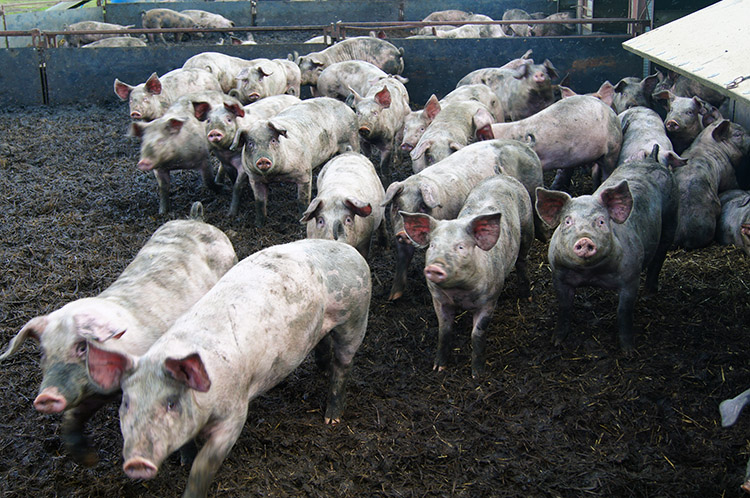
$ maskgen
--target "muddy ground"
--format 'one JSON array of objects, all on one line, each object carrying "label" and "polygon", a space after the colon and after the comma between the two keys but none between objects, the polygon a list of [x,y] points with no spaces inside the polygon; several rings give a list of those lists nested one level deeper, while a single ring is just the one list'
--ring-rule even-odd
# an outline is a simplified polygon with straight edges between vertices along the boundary
[{"label": "muddy ground", "polygon": [[[535,241],[531,256],[532,303],[516,299],[515,278],[509,278],[489,330],[487,377],[476,382],[470,376],[470,317],[461,317],[451,368],[439,374],[431,370],[438,326],[417,258],[411,265],[409,294],[395,303],[385,300],[394,269],[394,253],[375,247],[370,260],[375,286],[367,336],[356,357],[343,422],[334,428],[322,423],[326,385],[310,358],[283,383],[252,402],[245,429],[213,482],[209,496],[419,497],[550,496],[664,496],[737,497],[750,450],[750,416],[745,413],[735,427],[722,429],[717,404],[750,387],[747,352],[749,315],[750,265],[739,249],[714,246],[699,251],[671,251],[662,272],[660,294],[638,299],[635,318],[637,353],[628,359],[619,352],[615,336],[616,295],[599,289],[584,289],[577,294],[574,330],[561,348],[551,343],[556,308],[544,244]],[[72,300],[98,294],[116,278],[153,231],[168,219],[186,217],[193,200],[204,202],[207,220],[228,233],[241,259],[266,246],[300,239],[305,234],[296,217],[291,184],[271,187],[268,226],[256,229],[248,191],[239,218],[228,219],[230,189],[217,196],[202,186],[198,172],[173,173],[172,214],[159,217],[155,179],[137,170],[138,142],[124,135],[129,123],[125,104],[106,106],[39,107],[0,111],[0,348],[31,318],[54,310]],[[5,497],[175,497],[183,491],[189,471],[174,457],[165,462],[154,481],[130,481],[122,471],[122,442],[115,403],[96,414],[89,432],[102,460],[93,468],[80,467],[64,454],[58,434],[60,416],[38,414],[31,405],[40,383],[39,350],[28,340],[20,352],[2,363],[0,370],[0,494]],[[573,193],[585,191],[585,177],[577,175]],[[405,178],[410,165],[404,164],[394,175]]]}]

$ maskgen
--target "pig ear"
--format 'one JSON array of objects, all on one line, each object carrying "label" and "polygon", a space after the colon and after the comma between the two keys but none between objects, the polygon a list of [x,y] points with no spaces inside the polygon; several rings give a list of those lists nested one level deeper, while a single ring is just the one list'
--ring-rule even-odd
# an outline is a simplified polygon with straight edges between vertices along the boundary
[{"label": "pig ear", "polygon": [[651,95],[656,87],[660,80],[658,74],[653,74],[643,79],[640,84],[643,91],[645,95]]},{"label": "pig ear", "polygon": [[667,90],[663,90],[661,91],[653,94],[652,97],[658,100],[665,100],[671,103],[675,98],[671,91]]},{"label": "pig ear", "polygon": [[160,79],[155,71],[148,79],[145,83],[145,87],[148,92],[152,94],[157,95],[161,94],[162,90],[162,85]]},{"label": "pig ear", "polygon": [[399,211],[403,219],[404,225],[404,230],[411,241],[412,240],[418,247],[424,247],[429,243],[430,233],[434,226],[434,219],[427,214],[417,213],[410,213]]},{"label": "pig ear", "polygon": [[724,120],[720,121],[718,125],[712,132],[712,136],[715,141],[719,142],[724,141],[729,139],[730,135],[730,126],[731,122],[725,118]]},{"label": "pig ear", "polygon": [[272,121],[268,121],[267,125],[272,131],[278,135],[284,136],[286,139],[287,135],[287,130],[284,128],[278,125],[273,123]]},{"label": "pig ear", "polygon": [[309,56],[309,58],[310,62],[315,66],[320,67],[325,66],[325,62],[318,56],[314,54],[313,54]]},{"label": "pig ear", "polygon": [[565,205],[572,197],[568,194],[561,191],[547,190],[541,187],[536,187],[536,198],[535,209],[540,218],[551,228],[555,228],[559,223],[562,210]]},{"label": "pig ear", "polygon": [[422,198],[426,206],[431,209],[434,209],[441,206],[440,202],[435,194],[435,191],[432,184],[424,181],[419,183],[418,187],[422,196]]},{"label": "pig ear", "polygon": [[47,326],[48,322],[48,317],[45,315],[33,318],[19,331],[9,344],[5,352],[0,357],[0,361],[5,359],[15,353],[20,347],[26,339],[30,337],[38,342]]},{"label": "pig ear", "polygon": [[500,221],[502,214],[498,212],[490,214],[480,215],[473,218],[468,227],[469,234],[472,235],[478,247],[485,251],[489,251],[498,241],[500,233]]},{"label": "pig ear", "polygon": [[269,76],[273,74],[273,68],[268,64],[261,64],[257,66],[257,70],[261,78]]},{"label": "pig ear", "polygon": [[246,135],[247,131],[243,129],[238,129],[235,134],[233,141],[229,149],[235,151],[242,149],[246,141]]},{"label": "pig ear", "polygon": [[359,199],[351,197],[348,197],[343,201],[345,206],[356,215],[362,217],[366,217],[370,215],[372,211],[372,208],[370,204],[364,202]]},{"label": "pig ear", "polygon": [[750,224],[749,224],[746,223],[741,225],[741,234],[745,236],[750,236]]},{"label": "pig ear", "polygon": [[245,111],[243,107],[238,103],[234,102],[230,103],[225,102],[224,105],[225,109],[237,117],[245,117]]},{"label": "pig ear", "polygon": [[465,145],[460,143],[461,142],[452,141],[451,143],[450,141],[449,148],[454,152],[460,150],[465,147]]},{"label": "pig ear", "polygon": [[621,79],[614,87],[614,92],[617,93],[622,93],[627,85],[627,84],[624,79]]},{"label": "pig ear", "polygon": [[103,342],[113,338],[120,338],[125,333],[126,329],[120,326],[116,326],[111,321],[107,320],[102,317],[92,313],[78,313],[73,318],[76,331],[85,339],[99,342]]},{"label": "pig ear", "polygon": [[114,91],[119,98],[124,101],[127,101],[134,87],[131,86],[125,83],[120,81],[119,79],[115,79],[114,84]]},{"label": "pig ear", "polygon": [[210,103],[206,102],[193,102],[194,116],[200,121],[206,121],[207,115],[210,111],[211,107]]},{"label": "pig ear", "polygon": [[662,154],[667,166],[674,168],[683,166],[687,163],[687,159],[685,159],[680,156],[672,151],[668,151]]},{"label": "pig ear", "polygon": [[88,375],[91,381],[100,389],[105,392],[109,392],[117,390],[120,386],[123,376],[133,369],[134,362],[132,358],[124,354],[104,350],[89,342],[87,346],[86,360]]},{"label": "pig ear", "polygon": [[478,140],[486,140],[493,139],[494,137],[491,126],[494,121],[489,111],[483,108],[479,108],[473,116],[473,123],[476,131],[475,134]]},{"label": "pig ear", "polygon": [[441,110],[441,106],[435,94],[432,94],[425,105],[423,111],[424,116],[427,118],[428,122],[432,122]]},{"label": "pig ear", "polygon": [[567,98],[578,95],[573,90],[567,87],[562,85],[557,85],[560,90],[561,95],[562,99]]},{"label": "pig ear", "polygon": [[381,203],[381,207],[387,206],[393,199],[396,196],[403,191],[403,183],[398,181],[397,181],[390,184],[386,191],[384,199]]},{"label": "pig ear", "polygon": [[614,186],[603,190],[600,195],[601,202],[608,210],[610,218],[617,223],[621,224],[625,222],[629,216],[633,205],[633,199],[627,181],[623,180],[618,184]]},{"label": "pig ear", "polygon": [[165,361],[164,366],[167,372],[176,380],[199,392],[206,392],[210,389],[211,381],[205,369],[205,367],[198,353],[194,353],[182,359],[168,358]]},{"label": "pig ear", "polygon": [[423,156],[432,143],[430,140],[420,140],[415,148],[410,152],[410,156],[413,161],[417,160]]},{"label": "pig ear", "polygon": [[375,94],[375,102],[383,108],[389,108],[391,105],[391,96],[390,92],[387,87],[385,87]]},{"label": "pig ear", "polygon": [[319,213],[323,206],[323,201],[316,197],[311,202],[303,214],[302,218],[300,220],[301,223],[305,223],[309,221],[313,218]]},{"label": "pig ear", "polygon": [[593,95],[597,97],[610,107],[613,101],[614,95],[614,87],[609,81],[605,81],[600,87],[598,91]]},{"label": "pig ear", "polygon": [[546,59],[543,63],[543,65],[547,70],[550,79],[554,79],[558,77],[558,73],[556,69],[550,60]]},{"label": "pig ear", "polygon": [[167,123],[169,131],[174,134],[179,133],[185,123],[185,119],[170,118]]}]

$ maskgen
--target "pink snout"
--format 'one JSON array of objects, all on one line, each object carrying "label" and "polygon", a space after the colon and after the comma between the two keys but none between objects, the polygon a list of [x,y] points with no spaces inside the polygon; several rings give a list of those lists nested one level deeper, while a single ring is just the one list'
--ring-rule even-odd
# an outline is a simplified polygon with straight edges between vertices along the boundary
[{"label": "pink snout", "polygon": [[147,159],[140,159],[137,165],[137,168],[142,171],[149,171],[153,169],[155,164],[151,161]]},{"label": "pink snout", "polygon": [[360,126],[358,131],[361,136],[363,137],[367,137],[370,135],[371,131],[371,130],[369,127],[365,126]]},{"label": "pink snout", "polygon": [[36,398],[33,403],[34,406],[37,411],[48,414],[55,413],[59,413],[65,410],[67,404],[65,399],[55,387],[50,387],[43,390]]},{"label": "pink snout", "polygon": [[595,255],[597,251],[597,247],[593,241],[586,237],[583,237],[576,242],[574,246],[574,253],[579,257],[584,258],[589,258]]},{"label": "pink snout", "polygon": [[440,265],[432,264],[425,267],[424,272],[426,278],[431,281],[435,283],[439,283],[443,282],[446,278],[446,272]]},{"label": "pink snout", "polygon": [[414,149],[414,145],[413,144],[404,142],[400,146],[401,150],[406,152],[410,152]]},{"label": "pink snout", "polygon": [[270,159],[266,158],[261,158],[257,160],[256,164],[256,168],[261,171],[267,171],[271,169],[272,165],[272,163]]},{"label": "pink snout", "polygon": [[217,143],[221,141],[224,137],[224,133],[218,130],[210,130],[207,136],[209,142],[213,143]]},{"label": "pink snout", "polygon": [[543,83],[547,81],[548,79],[547,74],[543,72],[540,71],[533,74],[533,81],[536,83]]},{"label": "pink snout", "polygon": [[680,129],[680,125],[674,120],[668,120],[665,124],[665,129],[666,127],[667,131],[674,132],[679,130]]},{"label": "pink snout", "polygon": [[255,92],[252,93],[248,95],[248,97],[249,102],[254,102],[260,99],[261,97],[259,93]]},{"label": "pink snout", "polygon": [[142,457],[132,457],[125,462],[123,466],[124,472],[132,479],[151,479],[155,477],[158,471],[157,466],[147,459]]},{"label": "pink snout", "polygon": [[133,119],[140,119],[142,118],[142,114],[138,111],[133,111],[130,113],[130,117]]}]

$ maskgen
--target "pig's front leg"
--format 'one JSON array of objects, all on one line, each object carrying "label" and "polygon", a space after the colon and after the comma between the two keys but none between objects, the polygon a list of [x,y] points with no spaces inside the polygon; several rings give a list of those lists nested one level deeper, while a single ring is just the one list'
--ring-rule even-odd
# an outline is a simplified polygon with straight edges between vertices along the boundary
[{"label": "pig's front leg", "polygon": [[297,193],[298,217],[301,217],[310,203],[312,190],[312,174],[303,174],[296,182],[297,184]]},{"label": "pig's front leg", "polygon": [[240,435],[247,413],[247,404],[243,409],[237,406],[237,411],[242,413],[235,413],[232,419],[224,420],[210,427],[207,432],[208,438],[196,456],[191,469],[186,488],[183,494],[183,498],[206,498],[208,490],[219,468]]},{"label": "pig's front leg", "polygon": [[256,226],[260,227],[264,226],[267,215],[267,207],[268,185],[250,175],[250,185],[254,195],[255,217]]},{"label": "pig's front leg", "polygon": [[365,313],[359,320],[355,320],[350,324],[344,324],[331,331],[329,335],[332,339],[333,349],[330,364],[330,377],[329,390],[324,420],[325,424],[336,424],[340,422],[345,400],[347,378],[352,365],[354,355],[362,342],[367,324],[367,314]]},{"label": "pig's front leg", "polygon": [[438,320],[438,345],[433,370],[442,371],[446,368],[453,340],[454,332],[453,326],[456,313],[455,307],[447,304],[442,303],[437,299],[433,297],[433,304]]},{"label": "pig's front leg", "polygon": [[484,306],[475,312],[473,316],[473,326],[471,335],[472,341],[472,377],[476,379],[482,377],[485,372],[486,333],[488,327],[496,305],[494,304]]},{"label": "pig's front leg", "polygon": [[558,304],[558,314],[554,340],[554,344],[557,346],[561,345],[564,339],[566,338],[570,331],[575,291],[575,287],[563,282],[560,275],[553,274],[553,285],[556,292]]},{"label": "pig's front leg", "polygon": [[233,185],[232,192],[232,196],[229,213],[230,216],[235,217],[238,215],[239,208],[239,204],[241,199],[242,191],[244,187],[248,180],[247,174],[245,173],[244,169],[241,168],[237,170],[237,175]]},{"label": "pig's front leg", "polygon": [[627,282],[620,288],[617,315],[619,344],[624,353],[628,353],[632,352],[634,348],[633,337],[633,320],[635,303],[637,298],[639,281],[638,278],[634,278]]},{"label": "pig's front leg", "polygon": [[98,462],[99,458],[97,452],[89,446],[87,439],[84,434],[85,423],[106,403],[111,400],[115,399],[118,395],[103,396],[105,395],[95,395],[85,399],[77,406],[64,412],[61,427],[61,438],[65,446],[66,450],[76,462],[84,466],[89,467],[93,466]]},{"label": "pig's front leg", "polygon": [[159,207],[159,214],[163,215],[168,213],[170,209],[170,200],[169,196],[171,179],[169,170],[159,169],[153,169],[158,187],[160,204]]},{"label": "pig's front leg", "polygon": [[388,299],[391,301],[398,299],[403,295],[407,285],[407,273],[409,264],[413,257],[415,251],[415,247],[407,241],[402,241],[402,239],[408,239],[404,233],[403,236],[397,236],[395,241],[396,253],[396,268],[390,294]]}]

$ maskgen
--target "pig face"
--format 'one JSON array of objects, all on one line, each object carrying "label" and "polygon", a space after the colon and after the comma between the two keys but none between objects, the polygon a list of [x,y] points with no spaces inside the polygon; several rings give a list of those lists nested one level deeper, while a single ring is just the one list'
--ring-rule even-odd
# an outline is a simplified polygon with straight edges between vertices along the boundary
[{"label": "pig face", "polygon": [[713,123],[703,130],[696,138],[689,150],[699,149],[705,147],[718,147],[726,156],[734,167],[738,167],[743,157],[747,156],[750,151],[750,136],[742,126],[725,119]]},{"label": "pig face", "polygon": [[283,145],[282,141],[287,138],[287,131],[280,125],[268,120],[257,121],[249,130],[240,130],[232,146],[235,151],[239,145],[243,147],[243,166],[259,175],[266,175],[272,173],[275,165],[283,156],[282,149]]},{"label": "pig face", "polygon": [[131,135],[142,139],[140,157],[137,167],[142,171],[150,171],[179,157],[184,145],[184,140],[180,140],[179,136],[185,124],[185,119],[171,118],[160,118],[148,124],[132,123],[131,128]]},{"label": "pig face", "polygon": [[244,104],[251,103],[265,97],[269,96],[268,85],[268,78],[274,74],[274,68],[267,64],[259,64],[253,67],[244,69],[238,73],[237,78],[240,98]]},{"label": "pig face", "polygon": [[169,106],[167,99],[162,96],[162,85],[156,73],[153,73],[144,84],[133,87],[116,79],[115,82],[115,92],[121,100],[129,100],[130,119],[149,121],[163,114]]},{"label": "pig face", "polygon": [[427,280],[440,287],[451,288],[466,286],[482,278],[477,261],[479,256],[477,251],[489,251],[499,239],[501,212],[479,215],[469,220],[464,219],[437,221],[428,215],[401,212],[404,222],[404,230],[411,240],[420,247],[428,246],[425,257],[424,273]]},{"label": "pig face", "polygon": [[652,100],[651,96],[659,82],[658,76],[654,74],[642,80],[634,77],[628,77],[624,78],[617,83],[614,88],[613,107],[616,113],[620,113],[627,109],[637,106],[652,107]]},{"label": "pig face", "polygon": [[301,74],[301,78],[300,85],[316,85],[319,77],[326,65],[320,58],[314,55],[309,55],[300,57],[298,63]]},{"label": "pig face", "polygon": [[422,178],[415,182],[394,182],[387,189],[382,206],[391,205],[390,212],[391,225],[398,242],[412,244],[403,229],[403,220],[399,212],[403,211],[413,213],[419,213],[430,214],[441,207],[439,199],[439,188],[430,179]]},{"label": "pig face", "polygon": [[616,186],[604,189],[598,193],[571,198],[566,192],[549,191],[537,186],[536,210],[541,219],[551,228],[556,228],[550,247],[550,252],[556,250],[556,262],[577,267],[593,267],[610,257],[614,250],[616,243],[613,233],[613,224],[624,224],[632,211],[633,200],[627,181],[622,181]]},{"label": "pig face", "polygon": [[352,196],[345,199],[328,201],[317,198],[313,200],[303,215],[301,222],[307,223],[307,237],[340,241],[353,245],[358,244],[357,234],[363,230],[358,230],[358,218],[365,218],[372,213],[372,206]]},{"label": "pig face", "polygon": [[654,95],[655,98],[664,99],[667,104],[668,112],[665,118],[665,127],[670,138],[674,138],[684,141],[692,141],[705,127],[714,122],[721,119],[721,115],[717,109],[697,96],[690,98],[676,96],[669,91],[663,91]]},{"label": "pig face", "polygon": [[362,98],[355,94],[355,108],[358,120],[359,134],[365,139],[381,135],[384,130],[383,119],[382,114],[384,110],[390,108],[391,104],[391,96],[386,86],[371,98]]},{"label": "pig face", "polygon": [[243,107],[236,103],[231,103],[225,102],[222,107],[211,108],[210,104],[203,102],[196,102],[194,105],[195,115],[198,120],[205,123],[207,139],[210,145],[219,149],[228,150],[233,142],[237,129],[237,118],[246,116]]}]

